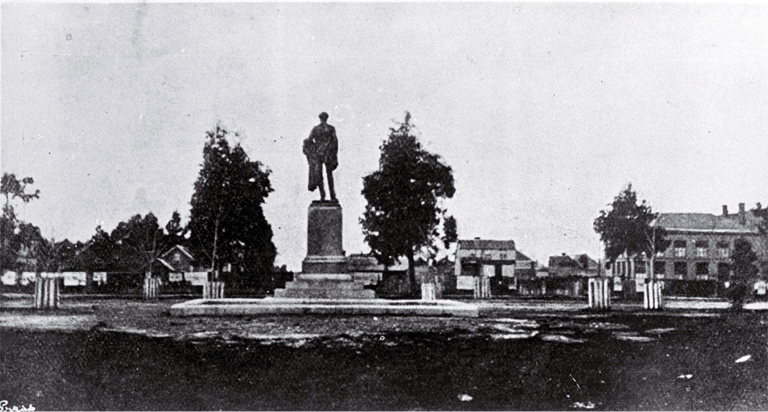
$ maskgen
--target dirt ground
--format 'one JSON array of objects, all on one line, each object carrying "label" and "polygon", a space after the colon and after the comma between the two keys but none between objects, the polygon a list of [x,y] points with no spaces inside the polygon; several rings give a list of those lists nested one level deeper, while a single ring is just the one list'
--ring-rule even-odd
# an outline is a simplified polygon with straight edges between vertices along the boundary
[{"label": "dirt ground", "polygon": [[581,306],[558,302],[548,309],[528,310],[525,302],[485,302],[479,318],[267,316],[247,318],[174,318],[167,313],[172,301],[146,302],[139,300],[65,300],[64,309],[40,312],[25,308],[24,298],[5,300],[0,310],[0,400],[8,401],[7,407],[32,405],[39,410],[562,410],[585,409],[614,410],[768,410],[768,317],[762,312],[734,313],[714,308],[669,309],[656,314],[621,306],[607,313],[590,313]]},{"label": "dirt ground", "polygon": [[[138,299],[98,299],[69,296],[62,297],[62,306],[59,310],[37,311],[32,309],[32,297],[28,295],[13,295],[0,300],[0,328],[21,328],[29,330],[68,331],[98,329],[104,331],[119,331],[157,337],[174,337],[179,340],[197,333],[217,334],[226,337],[236,335],[252,338],[276,338],[295,335],[330,336],[343,333],[442,332],[457,329],[474,331],[485,326],[488,319],[508,317],[563,317],[577,316],[600,317],[609,315],[586,311],[586,302],[569,300],[553,301],[509,300],[471,301],[479,306],[480,318],[432,317],[428,318],[383,316],[377,317],[262,316],[221,318],[207,317],[176,318],[169,315],[170,306],[183,300],[146,301]],[[670,316],[719,316],[730,306],[727,302],[719,300],[667,300],[664,314]],[[621,303],[615,302],[611,312],[618,313],[643,313],[640,303]]]}]

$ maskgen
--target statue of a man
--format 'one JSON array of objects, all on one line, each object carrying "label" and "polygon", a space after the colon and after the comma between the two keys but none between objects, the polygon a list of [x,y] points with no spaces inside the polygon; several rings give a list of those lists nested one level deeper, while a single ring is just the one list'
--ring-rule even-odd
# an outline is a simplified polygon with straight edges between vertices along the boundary
[{"label": "statue of a man", "polygon": [[338,143],[335,128],[327,123],[328,114],[325,111],[319,114],[320,123],[312,129],[310,136],[303,143],[303,152],[306,156],[309,164],[309,175],[308,190],[313,191],[319,187],[321,201],[325,201],[325,194],[322,170],[324,164],[326,171],[331,201],[333,202],[337,201],[334,188],[333,172],[338,165],[337,155],[338,149]]}]

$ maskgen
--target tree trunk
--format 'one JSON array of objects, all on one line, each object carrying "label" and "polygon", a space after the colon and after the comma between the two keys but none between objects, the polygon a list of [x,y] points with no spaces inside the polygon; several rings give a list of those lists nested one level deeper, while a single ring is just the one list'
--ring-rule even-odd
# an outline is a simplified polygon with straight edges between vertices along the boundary
[{"label": "tree trunk", "polygon": [[216,271],[216,259],[218,235],[218,231],[219,227],[222,208],[222,204],[220,204],[218,209],[216,218],[215,222],[214,233],[213,248],[211,258],[211,271],[209,276],[209,280],[218,281],[218,275]]},{"label": "tree trunk", "polygon": [[419,298],[420,290],[418,287],[416,280],[415,273],[414,252],[410,248],[407,254],[408,266],[408,273],[410,288],[410,293],[411,297],[415,298]]},{"label": "tree trunk", "polygon": [[87,294],[92,293],[93,289],[94,279],[93,281],[94,272],[91,270],[87,270],[86,273],[86,278],[85,293]]}]

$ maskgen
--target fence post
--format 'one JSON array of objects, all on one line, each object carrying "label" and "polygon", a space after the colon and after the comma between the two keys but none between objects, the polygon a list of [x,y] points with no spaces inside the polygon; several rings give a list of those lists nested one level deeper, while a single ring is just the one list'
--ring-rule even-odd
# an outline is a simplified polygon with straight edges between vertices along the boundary
[{"label": "fence post", "polygon": [[422,300],[425,301],[432,301],[436,300],[435,291],[435,285],[432,283],[422,283]]},{"label": "fence post", "polygon": [[651,280],[645,284],[644,291],[644,309],[649,310],[658,310],[663,308],[662,300],[662,296],[661,285],[659,281]]},{"label": "fence post", "polygon": [[43,290],[43,281],[42,277],[37,277],[35,284],[35,303],[34,307],[37,309],[43,309],[43,297],[44,299]]},{"label": "fence post", "polygon": [[662,287],[661,282],[653,281],[654,287],[654,293],[656,305],[656,309],[662,309],[663,307],[662,292]]},{"label": "fence post", "polygon": [[143,291],[143,295],[144,299],[157,299],[159,294],[159,287],[160,279],[149,276],[144,278]]},{"label": "fence post", "polygon": [[60,307],[60,291],[59,280],[57,277],[41,276],[35,278],[35,288],[34,307],[37,309],[54,309]]},{"label": "fence post", "polygon": [[203,284],[203,299],[224,299],[224,281],[208,281]]},{"label": "fence post", "polygon": [[610,306],[610,294],[609,279],[605,278],[590,278],[588,281],[588,307],[591,309],[608,309]]}]

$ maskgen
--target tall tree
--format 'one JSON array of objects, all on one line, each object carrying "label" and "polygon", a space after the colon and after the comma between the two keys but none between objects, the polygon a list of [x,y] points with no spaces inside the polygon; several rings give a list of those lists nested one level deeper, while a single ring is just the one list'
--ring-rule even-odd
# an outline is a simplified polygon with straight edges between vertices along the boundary
[{"label": "tall tree", "polygon": [[42,238],[37,244],[35,249],[36,269],[37,273],[45,272],[50,273],[60,272],[68,264],[67,260],[71,251],[70,247],[75,247],[67,240],[57,242],[54,238],[48,239]]},{"label": "tall tree", "polygon": [[361,222],[366,240],[378,261],[386,266],[392,265],[398,257],[405,256],[409,264],[409,279],[412,295],[417,293],[414,256],[421,248],[431,246],[439,236],[438,225],[447,219],[446,210],[441,207],[441,200],[453,197],[455,190],[452,169],[444,163],[439,155],[433,154],[424,149],[416,137],[410,114],[406,113],[404,122],[391,129],[389,137],[380,147],[381,153],[378,170],[364,177],[362,193],[367,203]]},{"label": "tall tree", "polygon": [[123,270],[151,272],[152,264],[161,253],[164,242],[164,234],[158,223],[157,219],[151,212],[143,217],[139,214],[135,215],[126,222],[122,222],[112,231],[111,238],[118,246],[119,253],[115,256],[120,259],[120,264]]},{"label": "tall tree", "polygon": [[11,242],[11,249],[18,260],[17,270],[22,271],[31,271],[40,272],[39,251],[44,246],[47,241],[42,235],[40,228],[30,223],[22,222],[18,225],[17,231],[14,235]]},{"label": "tall tree", "polygon": [[[757,202],[755,208],[751,209],[751,211],[755,217],[760,219],[757,224],[759,234],[761,235],[760,246],[756,245],[756,249],[761,249],[768,252],[768,208],[763,208],[761,203]],[[768,273],[768,259],[758,257],[759,261],[758,264],[762,273]]]},{"label": "tall tree", "polygon": [[276,253],[276,249],[272,241],[273,232],[263,213],[262,206],[272,189],[269,177],[271,171],[258,161],[251,161],[239,143],[231,147],[227,137],[239,135],[228,131],[218,123],[213,130],[207,132],[207,140],[203,152],[203,162],[191,201],[191,214],[189,224],[191,246],[199,255],[207,258],[212,273],[217,274],[227,262],[234,268],[233,280],[240,283],[254,284],[271,274]]},{"label": "tall tree", "polygon": [[601,210],[600,215],[594,222],[594,229],[604,244],[606,259],[612,263],[623,254],[630,258],[643,254],[650,260],[648,275],[653,277],[653,260],[656,253],[664,251],[668,248],[671,242],[666,239],[667,233],[663,227],[652,226],[652,222],[658,217],[658,213],[654,213],[645,200],[639,203],[636,194],[632,189],[632,185],[628,184],[626,188],[615,198],[608,211]]},{"label": "tall tree", "polygon": [[[78,246],[67,239],[54,243],[57,258],[56,262],[58,267],[57,271],[77,271],[77,266],[76,257]],[[52,242],[55,239],[51,239]]]},{"label": "tall tree", "polygon": [[116,270],[115,259],[117,246],[108,233],[99,225],[95,228],[95,233],[85,246],[84,251],[81,255],[82,264],[90,271],[105,271]]},{"label": "tall tree", "polygon": [[85,244],[77,243],[76,266],[87,273],[86,280],[86,292],[91,292],[94,286],[93,279],[93,273],[99,271],[110,271],[116,269],[115,261],[115,257],[117,246],[108,233],[99,225],[96,227],[94,235]]},{"label": "tall tree", "polygon": [[15,239],[16,233],[20,222],[17,218],[15,211],[11,202],[14,199],[20,199],[23,203],[27,203],[33,199],[39,198],[39,190],[29,193],[26,186],[34,183],[33,177],[25,177],[20,180],[16,178],[15,174],[4,173],[0,182],[0,192],[5,198],[0,219],[0,275],[6,269],[16,270],[16,262],[18,250],[12,247],[12,243],[18,243],[20,239]]},{"label": "tall tree", "polygon": [[744,301],[752,285],[757,279],[758,269],[755,264],[758,258],[752,247],[752,243],[742,238],[734,240],[734,248],[731,255],[732,265],[732,275],[730,280],[731,284],[727,293],[732,300],[734,309],[740,310],[743,306]]}]

